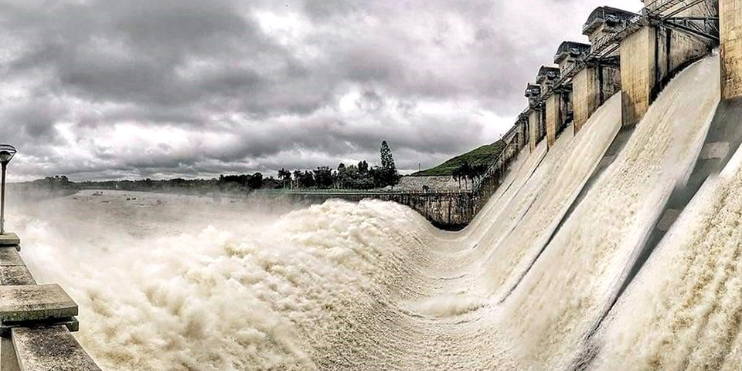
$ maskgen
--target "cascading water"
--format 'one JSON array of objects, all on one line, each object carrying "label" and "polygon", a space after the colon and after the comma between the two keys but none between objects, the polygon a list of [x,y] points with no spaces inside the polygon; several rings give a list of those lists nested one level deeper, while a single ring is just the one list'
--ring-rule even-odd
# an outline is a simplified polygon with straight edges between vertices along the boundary
[{"label": "cascading water", "polygon": [[497,297],[502,297],[508,293],[520,279],[536,258],[597,166],[609,146],[621,127],[621,107],[620,94],[617,94],[596,112],[580,134],[562,151],[554,154],[554,167],[549,173],[545,181],[546,186],[540,190],[538,197],[526,216],[522,219],[515,229],[494,252],[484,264],[486,268],[485,273],[485,283],[488,290],[497,292]]},{"label": "cascading water", "polygon": [[586,185],[620,128],[620,93],[608,101],[576,136],[568,129],[547,153],[545,142],[520,154],[500,188],[471,225],[461,233],[440,232],[407,207],[369,200],[357,204],[335,201],[303,209],[279,208],[271,201],[229,202],[196,197],[108,192],[99,197],[86,193],[47,202],[18,206],[12,212],[11,227],[24,238],[23,255],[39,282],[61,282],[80,305],[82,330],[77,337],[105,370],[561,370],[574,365],[587,347],[597,346],[593,369],[664,369],[739,368],[742,343],[736,339],[740,322],[738,264],[740,201],[740,153],[718,179],[704,187],[589,343],[586,338],[607,311],[673,188],[684,180],[696,159],[719,97],[718,57],[710,57],[690,67],[668,85],[612,164],[590,186]]},{"label": "cascading water", "polygon": [[591,328],[601,317],[654,224],[674,187],[685,179],[700,151],[704,137],[719,100],[719,60],[715,55],[697,63],[673,80],[652,106],[617,159],[590,191],[546,249],[505,306],[511,337],[522,340],[518,351],[530,369],[564,369],[574,362],[583,340]]},{"label": "cascading water", "polygon": [[740,273],[742,269],[742,229],[739,224],[742,218],[742,153],[738,151],[722,174],[706,183],[667,235],[643,270],[623,297],[599,333],[598,340],[600,349],[592,370],[738,370],[742,364],[742,340],[739,336],[742,322],[742,284]]},{"label": "cascading water", "polygon": [[[105,192],[102,198],[85,194],[14,210],[14,229],[24,236],[24,258],[41,283],[48,280],[63,284],[80,305],[83,325],[78,338],[105,370],[173,370],[316,369],[316,349],[322,349],[329,335],[347,321],[357,307],[369,301],[370,293],[379,290],[383,281],[392,288],[407,272],[385,269],[391,260],[409,260],[394,239],[424,225],[422,218],[407,208],[392,203],[364,202],[358,204],[331,202],[282,215],[270,214],[270,208],[240,207],[235,204],[215,204],[208,200],[160,195]],[[125,201],[133,195],[137,201]]]}]

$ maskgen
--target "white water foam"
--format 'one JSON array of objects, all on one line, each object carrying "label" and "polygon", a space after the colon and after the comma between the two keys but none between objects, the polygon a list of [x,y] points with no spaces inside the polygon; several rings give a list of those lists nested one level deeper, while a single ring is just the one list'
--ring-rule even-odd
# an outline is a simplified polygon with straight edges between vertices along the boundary
[{"label": "white water foam", "polygon": [[619,302],[600,332],[599,353],[593,370],[738,370],[742,364],[742,338],[740,338],[742,319],[742,230],[742,151],[738,151],[719,177],[707,181],[683,213]]},{"label": "white water foam", "polygon": [[647,236],[674,187],[685,178],[695,161],[719,100],[719,57],[710,57],[690,67],[669,84],[650,109],[617,159],[594,186],[550,244],[508,302],[506,315],[513,339],[520,339],[519,355],[529,370],[564,369],[574,360],[585,336],[606,309],[641,245]]},{"label": "white water foam", "polygon": [[[684,180],[697,155],[718,97],[718,56],[693,65],[666,88],[617,159],[598,180],[531,269],[527,270],[597,165],[616,132],[617,97],[601,109],[578,135],[563,134],[547,155],[544,142],[534,153],[521,154],[504,183],[469,228],[459,233],[438,233],[418,214],[397,204],[367,201],[356,204],[335,201],[294,211],[254,202],[243,204],[164,195],[128,194],[107,192],[104,196],[81,195],[13,209],[10,226],[24,238],[23,256],[40,282],[60,282],[80,304],[82,330],[77,337],[105,370],[539,370],[564,368],[580,352],[585,335],[610,300],[673,186]],[[647,344],[653,341],[631,332],[647,322],[637,322],[615,339],[605,335],[604,364],[610,364],[636,350],[620,340],[636,338]],[[722,367],[740,366],[735,354],[740,345],[713,334],[736,334],[731,331],[699,332],[702,344],[732,344]],[[706,329],[732,325],[735,311],[709,311]],[[727,293],[716,306],[733,308],[735,296]],[[667,305],[677,298],[646,287]],[[498,303],[527,271],[524,279],[502,305]],[[730,229],[724,227],[718,234],[719,251]],[[654,349],[668,354],[677,351],[661,342]],[[692,353],[687,364],[706,357],[705,353]],[[618,314],[611,323],[625,324],[628,318]],[[715,279],[735,289],[736,280]],[[648,315],[660,329],[668,324]],[[735,213],[728,213],[721,221],[731,222]],[[688,246],[687,259],[698,252]],[[682,288],[699,284],[689,280]],[[709,266],[721,258],[709,258]]]}]

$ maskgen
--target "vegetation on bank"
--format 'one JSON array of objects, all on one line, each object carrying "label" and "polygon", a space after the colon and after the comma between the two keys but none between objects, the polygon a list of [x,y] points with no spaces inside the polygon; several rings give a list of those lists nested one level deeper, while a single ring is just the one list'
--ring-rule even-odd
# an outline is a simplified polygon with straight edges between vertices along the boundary
[{"label": "vegetation on bank", "polygon": [[[47,194],[62,196],[72,194],[83,189],[102,189],[132,191],[204,194],[217,191],[231,193],[244,193],[262,189],[368,189],[391,188],[398,184],[401,178],[397,170],[391,150],[386,142],[382,142],[380,150],[380,166],[370,166],[367,161],[361,161],[356,164],[347,164],[341,163],[334,169],[328,166],[319,167],[313,170],[279,170],[277,177],[265,176],[260,172],[249,174],[225,175],[210,179],[188,179],[178,178],[162,180],[149,179],[72,182],[65,176],[48,177],[31,182],[10,185],[18,192],[22,192],[28,197],[39,198],[35,195]],[[434,168],[413,174],[412,176],[450,176],[461,185],[467,185],[483,177],[503,147],[502,141],[498,141],[453,158]]]},{"label": "vegetation on bank", "polygon": [[466,153],[455,157],[433,168],[414,173],[412,176],[451,176],[455,178],[459,175],[463,174],[467,174],[474,169],[486,169],[490,167],[504,148],[504,144],[500,139],[496,142],[488,145],[485,145]]},{"label": "vegetation on bank", "polygon": [[76,183],[72,182],[65,176],[55,176],[24,183],[14,183],[8,184],[9,193],[12,193],[13,197],[19,197],[25,200],[42,200],[52,198],[68,196],[76,193],[80,190],[80,186]]},{"label": "vegetation on bank", "polygon": [[398,173],[390,147],[385,141],[381,143],[380,154],[381,166],[370,166],[365,160],[356,164],[346,165],[342,163],[335,169],[325,166],[312,170],[299,170],[289,171],[281,168],[276,179],[271,176],[267,177],[260,173],[232,175],[221,175],[217,178],[207,179],[187,179],[179,178],[163,180],[144,179],[140,180],[123,180],[72,182],[65,176],[49,177],[32,182],[15,184],[19,190],[45,190],[55,192],[65,191],[74,193],[82,189],[101,189],[154,192],[171,192],[197,194],[203,194],[216,191],[236,193],[243,193],[261,189],[280,189],[284,188],[301,189],[368,189],[393,187],[399,183],[401,177]]}]

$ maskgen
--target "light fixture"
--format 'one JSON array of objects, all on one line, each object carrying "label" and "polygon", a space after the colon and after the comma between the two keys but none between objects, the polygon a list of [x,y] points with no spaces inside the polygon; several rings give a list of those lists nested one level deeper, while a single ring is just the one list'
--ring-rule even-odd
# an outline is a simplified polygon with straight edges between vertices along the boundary
[{"label": "light fixture", "polygon": [[0,144],[0,164],[2,167],[2,176],[1,181],[2,189],[0,192],[0,235],[4,235],[5,231],[4,227],[5,223],[4,215],[5,209],[6,181],[6,172],[7,166],[17,152],[17,151],[13,146],[5,144]]},{"label": "light fixture", "polygon": [[3,166],[7,166],[7,165],[12,159],[16,153],[17,152],[16,150],[13,146],[5,144],[0,144],[0,162]]}]

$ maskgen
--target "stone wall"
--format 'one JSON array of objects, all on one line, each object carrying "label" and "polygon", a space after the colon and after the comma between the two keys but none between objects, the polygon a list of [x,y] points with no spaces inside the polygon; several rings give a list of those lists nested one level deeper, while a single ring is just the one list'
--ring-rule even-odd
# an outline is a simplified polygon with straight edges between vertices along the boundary
[{"label": "stone wall", "polygon": [[458,182],[450,176],[406,176],[401,178],[400,183],[394,187],[394,191],[409,191],[420,192],[424,191],[424,187],[427,187],[428,191],[433,192],[449,192],[468,191],[471,187],[471,182]]},{"label": "stone wall", "polygon": [[419,213],[437,227],[446,230],[461,230],[472,221],[479,209],[478,205],[480,198],[469,192],[451,193],[428,193],[364,192],[355,193],[349,192],[333,193],[329,192],[315,193],[310,192],[302,193],[298,192],[285,195],[297,202],[320,203],[333,199],[339,199],[354,202],[358,202],[368,199],[374,199],[393,202],[408,206]]}]

